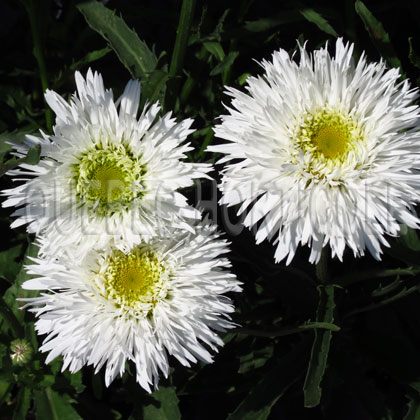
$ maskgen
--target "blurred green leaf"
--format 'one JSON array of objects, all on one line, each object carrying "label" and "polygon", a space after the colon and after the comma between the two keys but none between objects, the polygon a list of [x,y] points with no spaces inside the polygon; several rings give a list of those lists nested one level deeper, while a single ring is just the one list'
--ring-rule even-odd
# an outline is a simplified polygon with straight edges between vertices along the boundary
[{"label": "blurred green leaf", "polygon": [[21,267],[21,263],[15,260],[21,255],[22,251],[22,245],[18,245],[16,246],[0,252],[0,277],[5,279],[11,283],[13,282]]},{"label": "blurred green leaf", "polygon": [[206,50],[211,54],[220,62],[225,58],[225,54],[223,48],[219,42],[204,42],[203,45]]},{"label": "blurred green leaf", "polygon": [[319,29],[320,29],[326,33],[335,37],[339,37],[337,33],[324,17],[313,9],[307,8],[300,10],[300,12],[308,21],[317,25]]},{"label": "blurred green leaf", "polygon": [[252,371],[261,367],[265,365],[268,360],[270,359],[273,354],[273,346],[271,345],[266,346],[266,347],[252,351],[240,357],[240,366],[238,372],[242,374]]},{"label": "blurred green leaf", "polygon": [[210,73],[210,76],[214,76],[219,74],[221,73],[232,66],[237,57],[238,57],[239,53],[235,51],[236,52],[229,52],[229,54],[224,58],[222,62],[215,66]]},{"label": "blurred green leaf", "polygon": [[142,86],[141,107],[148,101],[149,103],[153,103],[158,100],[162,103],[165,95],[166,89],[166,83],[169,78],[169,74],[165,71],[159,70],[155,70],[150,76],[147,80]]},{"label": "blurred green leaf", "polygon": [[420,251],[420,240],[419,238],[416,230],[405,225],[402,225],[399,240],[401,244],[414,251]]},{"label": "blurred green leaf", "polygon": [[243,74],[239,76],[237,80],[239,85],[242,86],[245,84],[248,78],[248,77],[253,76],[249,73],[243,73]]},{"label": "blurred green leaf", "polygon": [[107,47],[105,48],[89,52],[81,59],[71,64],[69,68],[71,72],[78,70],[83,67],[100,59],[109,53],[111,49]]},{"label": "blurred green leaf", "polygon": [[[22,267],[17,276],[14,284],[10,286],[7,290],[4,295],[4,300],[19,321],[23,321],[24,311],[19,309],[23,304],[18,302],[16,299],[26,297],[34,297],[37,293],[37,291],[30,290],[26,290],[21,287],[24,282],[30,278],[26,271],[25,267]],[[34,257],[37,255],[39,247],[31,243],[26,251],[24,260],[24,264],[28,264],[31,262],[28,257]]]},{"label": "blurred green leaf", "polygon": [[109,42],[110,47],[115,51],[121,61],[130,72],[133,77],[144,79],[155,70],[157,63],[157,57],[139,37],[133,30],[129,28],[122,18],[116,16],[114,12],[108,9],[101,3],[95,1],[77,5],[77,7],[84,16],[87,22],[92,29],[96,31]]},{"label": "blurred green leaf", "polygon": [[34,393],[36,417],[39,420],[81,420],[81,418],[77,412],[69,402],[62,396],[48,387],[43,390],[36,390]]},{"label": "blurred green leaf", "polygon": [[420,58],[416,52],[414,51],[413,44],[413,39],[415,39],[411,37],[407,40],[409,40],[409,53],[408,57],[411,63],[416,67],[420,69]]},{"label": "blurred green leaf", "polygon": [[411,399],[408,404],[408,410],[403,420],[420,420],[420,401],[418,400]]},{"label": "blurred green leaf", "polygon": [[25,420],[27,417],[27,413],[29,409],[31,400],[31,391],[29,388],[25,387],[21,387],[19,390],[17,398],[17,403],[14,411],[13,420]]},{"label": "blurred green leaf", "polygon": [[415,270],[420,264],[420,241],[416,231],[402,224],[400,235],[397,239],[392,242],[390,248],[384,248],[384,251],[388,254],[399,260],[403,261],[410,265],[413,265]]},{"label": "blurred green leaf", "polygon": [[41,147],[40,145],[36,145],[28,150],[27,156],[25,158],[24,163],[31,165],[36,165],[38,164],[40,159]]},{"label": "blurred green leaf", "polygon": [[358,0],[355,3],[355,7],[356,11],[362,20],[371,38],[373,43],[378,51],[392,67],[401,67],[401,63],[397,56],[388,34],[385,30],[381,22],[379,22],[362,1]]},{"label": "blurred green leaf", "polygon": [[265,18],[261,18],[254,21],[248,21],[244,24],[245,29],[251,32],[263,32],[281,25],[293,23],[303,20],[302,16],[297,11],[293,10],[283,10],[279,15],[271,17]]},{"label": "blurred green leaf", "polygon": [[[321,399],[322,390],[320,386],[325,372],[332,335],[332,331],[323,329],[315,329],[315,335],[308,367],[303,390],[304,389],[305,407],[313,407],[318,405]],[[319,294],[319,300],[317,312],[317,322],[333,323],[335,303],[334,298],[334,293],[335,285],[322,285],[318,286]]]},{"label": "blurred green leaf", "polygon": [[64,373],[64,376],[69,379],[70,383],[72,387],[76,392],[76,393],[80,393],[83,392],[86,387],[85,386],[82,381],[83,380],[82,371],[80,370],[74,373],[69,372],[71,371],[66,370]]},{"label": "blurred green leaf", "polygon": [[143,420],[181,420],[181,414],[178,407],[179,401],[174,388],[172,387],[161,387],[151,395],[155,400],[157,404],[147,404],[143,406]]},{"label": "blurred green leaf", "polygon": [[41,145],[36,145],[29,149],[26,156],[19,158],[13,157],[15,158],[10,159],[4,163],[0,167],[0,177],[10,170],[17,168],[21,164],[25,163],[31,165],[35,165],[39,163],[41,150]]},{"label": "blurred green leaf", "polygon": [[11,388],[12,388],[13,384],[9,381],[1,379],[0,382],[0,408],[5,401]]},{"label": "blurred green leaf", "polygon": [[263,377],[229,416],[227,420],[263,420],[267,419],[274,405],[284,394],[300,377],[304,370],[305,356],[307,348],[307,342],[305,341],[280,359],[270,359],[273,361],[267,367],[266,373]]}]

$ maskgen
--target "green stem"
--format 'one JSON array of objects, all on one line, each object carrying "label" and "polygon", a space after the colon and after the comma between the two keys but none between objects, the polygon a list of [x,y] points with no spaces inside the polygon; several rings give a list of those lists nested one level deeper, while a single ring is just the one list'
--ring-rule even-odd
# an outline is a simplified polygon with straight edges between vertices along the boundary
[{"label": "green stem", "polygon": [[[194,13],[196,0],[183,0],[180,15],[175,43],[169,70],[169,75],[171,78],[175,78],[181,74],[184,64],[184,60],[187,47],[190,28]],[[167,101],[170,103],[167,105],[173,107],[178,93],[180,82],[176,79],[170,83],[169,96]]]},{"label": "green stem", "polygon": [[404,289],[400,292],[395,295],[375,303],[373,303],[363,307],[355,309],[345,315],[343,319],[365,312],[377,309],[383,306],[387,305],[405,297],[420,290],[420,286],[416,285],[408,289]]},{"label": "green stem", "polygon": [[261,330],[244,328],[239,328],[233,331],[240,334],[271,338],[274,337],[284,336],[302,332],[306,330],[323,329],[333,331],[339,331],[340,327],[332,323],[324,322],[311,322],[299,326],[295,328],[283,328],[269,331],[265,330]]},{"label": "green stem", "polygon": [[[311,354],[306,376],[303,389],[304,393],[304,403],[305,407],[316,407],[320,402],[322,393],[321,384],[325,371],[329,352],[332,335],[331,329],[322,329],[316,328],[315,331]],[[334,298],[334,285],[322,285],[318,286],[319,296],[319,300],[317,312],[317,322],[333,323],[335,303]]]},{"label": "green stem", "polygon": [[385,269],[375,269],[357,272],[352,272],[354,273],[344,275],[336,279],[336,283],[344,287],[347,287],[351,285],[368,279],[375,278],[384,278],[398,276],[398,275],[403,276],[403,275],[412,276],[416,275],[420,273],[420,268],[408,267],[407,268]]},{"label": "green stem", "polygon": [[327,284],[329,281],[328,266],[329,250],[326,246],[322,250],[320,259],[316,266],[316,273],[317,279],[319,284]]},{"label": "green stem", "polygon": [[[316,328],[314,334],[314,339],[303,389],[304,393],[304,407],[316,407],[320,402],[322,393],[321,384],[326,368],[332,335],[332,329],[324,329]],[[318,288],[319,297],[316,318],[317,323],[325,323],[333,325],[335,304],[334,295],[334,285],[330,283],[330,279],[328,271],[329,248],[323,247],[320,259],[316,266],[316,275],[318,283]]]},{"label": "green stem", "polygon": [[[28,14],[34,44],[33,53],[37,61],[39,69],[43,94],[48,88],[48,81],[46,68],[43,51],[38,22],[34,5],[32,0],[23,1]],[[47,129],[50,133],[52,130],[52,114],[51,110],[47,104],[45,115]]]},{"label": "green stem", "polygon": [[25,336],[24,331],[20,323],[13,312],[2,298],[0,296],[0,314],[3,319],[8,326],[9,326],[13,333],[15,337],[22,338]]}]

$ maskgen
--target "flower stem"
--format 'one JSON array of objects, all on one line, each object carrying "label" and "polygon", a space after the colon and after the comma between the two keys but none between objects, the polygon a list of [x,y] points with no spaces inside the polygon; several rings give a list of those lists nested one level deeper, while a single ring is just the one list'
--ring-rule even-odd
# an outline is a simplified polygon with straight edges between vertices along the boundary
[{"label": "flower stem", "polygon": [[183,68],[185,55],[187,47],[190,28],[194,13],[196,0],[183,0],[177,29],[177,33],[169,70],[169,75],[172,79],[169,85],[167,101],[167,107],[173,107],[175,103],[181,81],[177,78],[181,73]]},{"label": "flower stem", "polygon": [[329,251],[327,247],[324,247],[322,250],[321,256],[319,261],[316,265],[316,269],[315,267],[317,279],[319,284],[326,284],[329,282],[328,263],[328,255]]},{"label": "flower stem", "polygon": [[[305,407],[316,407],[320,402],[322,393],[321,384],[326,368],[332,335],[332,330],[316,328],[308,367],[303,389],[304,391],[304,403]],[[333,324],[335,307],[334,292],[335,285],[329,284],[328,261],[328,248],[323,248],[321,257],[316,267],[316,274],[319,285],[317,287],[319,295],[318,306],[316,316],[316,323],[324,323]]]},{"label": "flower stem", "polygon": [[[27,0],[23,2],[28,13],[34,46],[33,53],[37,61],[40,74],[43,95],[48,88],[48,81],[46,68],[43,51],[38,22],[38,19],[36,15],[36,10],[33,3],[33,0]],[[52,132],[52,114],[51,110],[47,105],[45,115],[46,125],[48,132]]]}]

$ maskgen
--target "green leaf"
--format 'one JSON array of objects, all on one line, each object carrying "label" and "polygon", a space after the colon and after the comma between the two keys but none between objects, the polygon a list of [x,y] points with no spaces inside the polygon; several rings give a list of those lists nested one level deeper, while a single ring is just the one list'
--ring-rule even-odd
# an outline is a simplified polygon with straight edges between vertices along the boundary
[{"label": "green leaf", "polygon": [[102,49],[92,51],[88,53],[81,59],[71,64],[69,68],[70,71],[73,72],[83,67],[100,59],[109,53],[111,49],[107,47]]},{"label": "green leaf", "polygon": [[17,403],[14,411],[13,420],[24,420],[28,417],[26,416],[30,406],[31,398],[31,391],[29,388],[25,387],[21,387],[19,391],[17,399]]},{"label": "green leaf", "polygon": [[21,268],[21,263],[15,260],[21,255],[22,251],[22,245],[18,245],[16,246],[0,252],[0,277],[5,279],[11,283],[12,283],[17,275]]},{"label": "green leaf", "polygon": [[390,41],[390,37],[382,25],[369,10],[361,0],[356,0],[355,7],[356,11],[362,20],[366,29],[367,30],[372,41],[378,51],[392,67],[401,67],[401,63]]},{"label": "green leaf", "polygon": [[298,379],[304,370],[304,356],[308,347],[305,341],[300,347],[290,352],[284,357],[278,361],[272,361],[267,372],[262,379],[236,408],[233,413],[229,415],[228,420],[263,420],[267,419],[273,406]]},{"label": "green leaf", "polygon": [[71,385],[76,392],[77,393],[82,393],[85,388],[85,386],[82,381],[82,372],[80,369],[78,372],[72,373],[66,370],[63,375],[68,378],[70,382]]},{"label": "green leaf", "polygon": [[420,240],[415,229],[409,227],[405,225],[402,225],[401,228],[399,242],[408,248],[415,251],[420,251]]},{"label": "green leaf", "polygon": [[235,61],[239,54],[239,52],[234,51],[236,52],[229,52],[229,54],[225,57],[223,61],[214,67],[210,73],[210,76],[214,76],[219,74],[221,73],[232,66],[234,61]]},{"label": "green leaf", "polygon": [[155,70],[148,79],[142,86],[142,96],[141,105],[144,105],[146,101],[153,103],[159,100],[162,102],[165,95],[166,87],[166,83],[169,79],[169,75],[167,72],[160,70]]},{"label": "green leaf", "polygon": [[225,58],[225,54],[223,48],[219,42],[204,42],[203,45],[206,50],[211,54],[220,62]]},{"label": "green leaf", "polygon": [[[26,273],[26,269],[22,267],[17,276],[14,284],[7,289],[4,295],[4,301],[12,311],[18,320],[22,322],[23,321],[24,313],[21,309],[18,309],[23,305],[20,303],[15,299],[26,297],[34,297],[37,293],[37,291],[30,290],[26,290],[21,287],[24,282],[31,277]],[[31,262],[27,257],[34,257],[37,255],[39,247],[31,243],[26,251],[24,261],[24,265]]]},{"label": "green leaf", "polygon": [[9,392],[13,385],[12,384],[10,381],[0,380],[0,408],[8,396]]},{"label": "green leaf", "polygon": [[244,26],[247,31],[254,32],[263,32],[274,28],[281,25],[293,23],[303,20],[301,15],[294,10],[292,11],[282,10],[281,14],[273,17],[265,18],[258,19],[254,21],[247,21]]},{"label": "green leaf", "polygon": [[21,164],[26,163],[30,165],[35,165],[39,162],[41,150],[41,146],[36,144],[33,148],[29,149],[25,157],[19,158],[14,157],[10,159],[0,166],[0,177],[4,175],[8,171],[16,168]]},{"label": "green leaf", "polygon": [[409,43],[409,53],[408,57],[411,63],[416,67],[420,69],[420,58],[414,50],[413,45],[413,38],[411,37],[408,39]]},{"label": "green leaf", "polygon": [[273,353],[273,346],[269,344],[269,346],[259,349],[250,352],[240,357],[240,365],[238,371],[240,374],[246,373],[259,368],[265,365],[268,360],[272,357]]},{"label": "green leaf", "polygon": [[4,159],[5,155],[13,149],[12,145],[9,143],[20,143],[20,144],[24,143],[25,137],[26,134],[29,134],[29,132],[27,133],[22,132],[18,131],[14,131],[12,132],[5,132],[0,134],[0,161],[1,163]]},{"label": "green leaf", "polygon": [[40,159],[41,147],[40,145],[37,145],[32,148],[28,150],[27,156],[24,158],[26,163],[30,165],[36,165],[38,164]]},{"label": "green leaf", "polygon": [[157,57],[139,37],[133,30],[129,28],[122,18],[116,16],[114,12],[108,9],[101,3],[95,1],[81,4],[80,3],[77,7],[84,16],[89,26],[109,42],[110,47],[115,51],[120,60],[130,72],[134,78],[145,78],[156,69],[157,61]]},{"label": "green leaf", "polygon": [[239,76],[237,80],[239,85],[242,86],[244,85],[249,77],[252,76],[250,73],[243,73],[243,74]]},{"label": "green leaf", "polygon": [[65,398],[50,388],[46,388],[41,391],[39,390],[35,391],[35,408],[37,420],[81,420],[81,418],[77,412]]},{"label": "green leaf", "polygon": [[408,404],[408,410],[403,420],[420,420],[420,401],[412,399]]},{"label": "green leaf", "polygon": [[396,240],[392,242],[391,248],[384,248],[384,251],[388,254],[417,268],[420,264],[420,241],[418,236],[415,230],[408,227],[402,224],[401,229],[401,235]]},{"label": "green leaf", "polygon": [[159,390],[150,395],[156,400],[157,404],[148,404],[143,406],[143,420],[181,420],[181,414],[178,407],[178,403],[179,401],[174,388],[172,387],[160,387]]},{"label": "green leaf", "polygon": [[[315,335],[308,367],[303,390],[304,390],[305,407],[313,407],[318,405],[321,398],[322,390],[320,385],[325,372],[332,335],[332,331],[324,329],[315,329]],[[322,322],[333,323],[333,318],[335,305],[334,298],[334,285],[318,285],[319,295],[319,300],[317,312],[317,321]]]},{"label": "green leaf", "polygon": [[339,37],[337,33],[324,17],[313,9],[308,8],[306,9],[300,10],[300,12],[309,22],[313,23],[318,26],[319,30],[320,29],[326,33],[335,37]]}]

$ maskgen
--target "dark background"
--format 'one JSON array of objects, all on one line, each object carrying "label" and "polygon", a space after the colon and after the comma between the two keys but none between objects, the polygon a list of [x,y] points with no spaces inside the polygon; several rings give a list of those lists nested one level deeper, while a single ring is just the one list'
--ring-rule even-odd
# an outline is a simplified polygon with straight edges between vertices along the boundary
[{"label": "dark background", "polygon": [[[23,400],[27,407],[26,418],[42,418],[44,395],[50,388],[61,405],[58,418],[108,419],[173,418],[194,419],[223,419],[235,411],[236,418],[263,419],[332,419],[353,420],[376,419],[420,419],[420,298],[418,292],[420,260],[420,242],[415,231],[408,230],[403,238],[391,239],[392,248],[385,251],[383,262],[376,262],[369,256],[356,260],[347,252],[342,263],[334,259],[329,266],[331,276],[337,285],[335,322],[342,330],[333,334],[327,369],[322,384],[323,393],[320,406],[305,409],[302,389],[313,337],[313,331],[293,333],[288,331],[314,318],[318,300],[314,267],[308,263],[308,249],[300,249],[290,267],[273,263],[274,247],[268,243],[256,246],[253,234],[243,229],[239,236],[229,229],[226,213],[232,223],[237,221],[234,209],[218,209],[216,220],[231,242],[232,269],[243,283],[244,293],[233,296],[237,309],[233,319],[249,331],[245,333],[229,332],[225,337],[226,344],[211,365],[198,364],[187,370],[172,359],[173,372],[168,380],[162,380],[160,394],[148,395],[135,381],[132,366],[108,388],[104,386],[102,372],[95,376],[91,367],[76,375],[59,373],[60,360],[44,366],[45,356],[36,352],[32,363],[24,367],[12,367],[8,357],[8,345],[15,336],[3,321],[0,325],[1,361],[0,390],[0,419],[19,418]],[[297,40],[308,41],[308,50],[323,46],[328,39],[333,46],[335,37],[304,17],[300,11],[312,8],[324,17],[339,36],[355,43],[356,58],[365,50],[371,62],[384,57],[390,67],[400,62],[402,79],[409,77],[414,87],[420,81],[420,3],[412,1],[385,2],[370,1],[364,3],[384,28],[375,23],[370,34],[355,9],[354,1],[287,2],[249,1],[198,1],[182,74],[176,80],[182,87],[190,76],[194,85],[188,95],[172,104],[178,118],[193,117],[198,131],[191,139],[196,151],[190,155],[194,161],[214,162],[215,157],[199,150],[205,142],[216,142],[210,132],[228,99],[223,93],[223,84],[241,88],[246,74],[262,74],[258,61],[269,59],[273,50],[281,48],[294,52]],[[9,159],[7,141],[19,141],[25,133],[48,132],[45,117],[46,110],[37,62],[33,54],[34,38],[24,1],[2,0],[0,7],[0,154],[3,161]],[[131,75],[112,50],[92,63],[82,62],[88,53],[106,48],[107,42],[90,27],[76,7],[77,1],[51,1],[35,0],[33,6],[46,66],[48,86],[66,97],[75,91],[74,69],[85,72],[89,66],[102,73],[107,87],[112,87],[117,98]],[[159,66],[164,69],[169,63],[175,40],[181,1],[108,1],[105,6],[117,11],[159,57]],[[25,276],[21,264],[31,238],[23,229],[9,230],[11,209],[1,209],[0,286],[7,304],[22,293],[18,288]],[[237,58],[224,74],[211,75],[218,62],[202,45],[209,40],[220,44],[226,53],[237,52]],[[214,200],[212,184],[207,182],[186,192],[194,205],[200,200]],[[20,311],[26,337],[34,343],[42,341],[33,334],[33,315]],[[0,179],[2,189],[13,185],[8,177]],[[268,331],[277,331],[274,337],[265,337]]]}]

